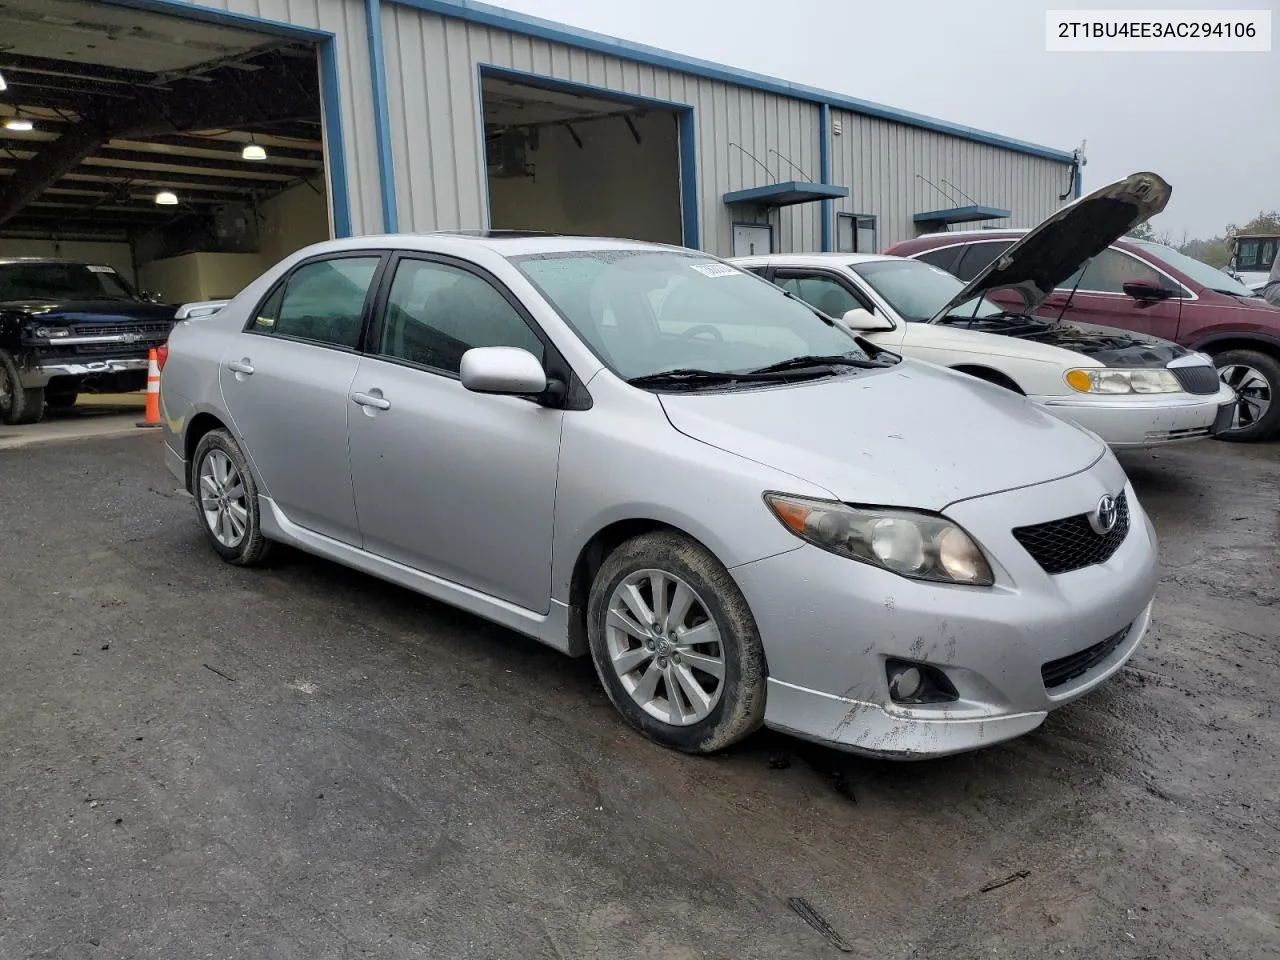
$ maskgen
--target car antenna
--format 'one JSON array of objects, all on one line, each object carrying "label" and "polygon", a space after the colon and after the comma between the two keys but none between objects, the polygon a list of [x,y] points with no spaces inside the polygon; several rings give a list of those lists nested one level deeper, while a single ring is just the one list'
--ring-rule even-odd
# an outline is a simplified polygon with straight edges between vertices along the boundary
[{"label": "car antenna", "polygon": [[1061,322],[1066,310],[1070,305],[1075,294],[1088,268],[1091,264],[1093,258],[1089,258],[1082,266],[1079,272],[1079,275],[1068,296],[1064,302],[1060,311],[1054,323]]}]

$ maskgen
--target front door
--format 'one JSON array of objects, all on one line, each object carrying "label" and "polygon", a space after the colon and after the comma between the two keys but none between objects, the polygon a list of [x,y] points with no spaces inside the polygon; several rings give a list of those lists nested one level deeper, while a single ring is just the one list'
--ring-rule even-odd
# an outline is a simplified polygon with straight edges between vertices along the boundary
[{"label": "front door", "polygon": [[297,267],[266,297],[250,323],[221,358],[219,377],[223,399],[264,491],[294,523],[350,544],[360,543],[347,449],[348,392],[360,361],[357,351],[369,292],[382,258],[377,254],[312,260]]},{"label": "front door", "polygon": [[[1171,340],[1177,339],[1181,305],[1181,287],[1138,258],[1115,248],[1107,248],[1088,264],[1082,277],[1077,273],[1062,283],[1035,311],[1038,316],[1054,319],[1061,315],[1064,320],[1123,329]],[[1138,300],[1125,293],[1123,287],[1129,281],[1143,281],[1161,286],[1170,292],[1170,298],[1162,300]]]},{"label": "front door", "polygon": [[549,610],[553,513],[563,412],[522,398],[476,394],[465,389],[457,378],[461,356],[469,347],[517,345],[545,360],[546,348],[533,323],[513,297],[480,271],[461,261],[406,256],[394,264],[390,289],[375,325],[369,354],[361,360],[347,402],[354,489],[365,550],[539,613]]}]

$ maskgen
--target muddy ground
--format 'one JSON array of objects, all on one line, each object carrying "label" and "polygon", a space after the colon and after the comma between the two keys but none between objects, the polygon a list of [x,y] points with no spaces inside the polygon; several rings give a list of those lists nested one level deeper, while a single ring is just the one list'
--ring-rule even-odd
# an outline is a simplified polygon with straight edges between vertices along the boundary
[{"label": "muddy ground", "polygon": [[[1154,630],[1120,677],[1019,741],[957,758],[908,764],[863,760],[765,733],[714,759],[670,754],[632,735],[612,712],[590,669],[511,633],[345,569],[292,553],[271,571],[240,571],[216,560],[161,461],[158,436],[40,445],[0,455],[0,958],[247,958],[824,958],[1258,958],[1280,956],[1280,714],[1280,449],[1208,442],[1124,460],[1161,536],[1164,568]],[[853,948],[842,954],[787,906],[803,896]]]}]

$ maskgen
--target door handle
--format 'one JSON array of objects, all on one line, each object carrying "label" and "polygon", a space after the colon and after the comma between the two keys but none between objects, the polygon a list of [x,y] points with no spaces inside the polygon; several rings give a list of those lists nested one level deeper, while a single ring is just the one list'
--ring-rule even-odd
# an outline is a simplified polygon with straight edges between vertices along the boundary
[{"label": "door handle", "polygon": [[254,368],[251,364],[248,357],[238,361],[231,361],[227,363],[227,368],[236,373],[246,375],[252,375],[254,372]]},{"label": "door handle", "polygon": [[359,392],[352,394],[351,399],[358,405],[384,411],[390,409],[391,403],[383,397]]}]

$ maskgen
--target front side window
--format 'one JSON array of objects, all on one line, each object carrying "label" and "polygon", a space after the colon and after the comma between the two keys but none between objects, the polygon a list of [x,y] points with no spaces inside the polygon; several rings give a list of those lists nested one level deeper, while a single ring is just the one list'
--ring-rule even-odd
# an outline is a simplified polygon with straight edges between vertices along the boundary
[{"label": "front side window", "polygon": [[1079,280],[1078,290],[1083,291],[1122,294],[1125,282],[1141,281],[1161,286],[1170,286],[1155,269],[1134,257],[1109,247],[1096,256],[1084,269],[1083,278],[1078,270],[1059,285],[1060,289],[1073,290]]},{"label": "front side window", "polygon": [[125,280],[111,267],[77,263],[29,261],[4,264],[0,262],[0,302],[80,300],[133,300],[136,296]]},{"label": "front side window", "polygon": [[380,262],[379,256],[337,258],[310,262],[299,267],[291,274],[284,285],[276,290],[259,309],[250,326],[251,330],[352,349],[358,346],[369,289]]},{"label": "front side window", "polygon": [[801,357],[839,355],[867,359],[855,338],[778,288],[738,268],[695,253],[633,248],[587,250],[518,256],[511,259],[582,340],[619,376],[629,379],[689,368],[721,373],[750,371]]},{"label": "front side window", "polygon": [[[910,322],[921,322],[931,320],[965,285],[953,275],[931,265],[912,259],[895,259],[851,263],[850,268],[871,286],[904,319]],[[952,308],[950,316],[966,318],[982,318],[1001,314],[1002,308],[985,298],[977,298]]]},{"label": "front side window", "polygon": [[851,292],[835,278],[826,275],[793,271],[778,271],[776,282],[785,290],[800,298],[829,316],[839,318],[849,311],[862,306]]},{"label": "front side window", "polygon": [[487,280],[463,268],[432,261],[404,259],[397,265],[379,337],[378,352],[384,356],[456,374],[463,354],[473,347],[506,346],[523,348],[543,360],[543,343],[506,298]]},{"label": "front side window", "polygon": [[1014,244],[1015,240],[1009,239],[970,244],[965,248],[955,267],[955,275],[962,281],[966,283],[974,279],[987,267]]}]

